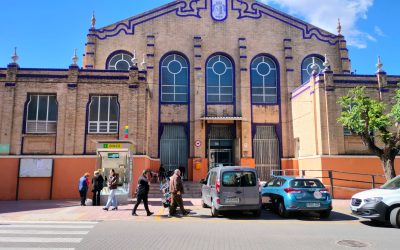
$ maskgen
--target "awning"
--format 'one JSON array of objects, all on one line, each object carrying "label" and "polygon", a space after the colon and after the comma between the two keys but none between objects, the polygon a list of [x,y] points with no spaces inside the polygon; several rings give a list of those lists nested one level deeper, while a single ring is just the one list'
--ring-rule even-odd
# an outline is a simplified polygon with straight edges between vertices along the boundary
[{"label": "awning", "polygon": [[201,117],[200,120],[211,121],[242,121],[246,120],[242,117],[210,117],[206,116],[208,117]]}]

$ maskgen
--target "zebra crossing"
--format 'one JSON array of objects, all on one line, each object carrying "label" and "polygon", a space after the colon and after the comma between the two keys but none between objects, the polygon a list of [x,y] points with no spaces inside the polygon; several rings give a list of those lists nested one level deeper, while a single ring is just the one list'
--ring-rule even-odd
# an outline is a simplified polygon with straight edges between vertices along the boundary
[{"label": "zebra crossing", "polygon": [[0,221],[0,249],[22,249],[26,250],[41,249],[71,250],[76,248],[86,235],[95,227],[98,222],[84,221]]}]

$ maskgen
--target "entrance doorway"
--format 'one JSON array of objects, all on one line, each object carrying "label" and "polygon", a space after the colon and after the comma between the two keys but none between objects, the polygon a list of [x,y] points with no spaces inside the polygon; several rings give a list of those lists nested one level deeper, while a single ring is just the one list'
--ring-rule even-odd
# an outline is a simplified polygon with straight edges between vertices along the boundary
[{"label": "entrance doorway", "polygon": [[233,130],[232,126],[226,125],[210,125],[208,137],[208,153],[209,169],[216,167],[223,166],[230,166],[234,165],[234,149],[233,151],[234,141]]},{"label": "entrance doorway", "polygon": [[173,171],[179,168],[184,170],[182,174],[183,179],[187,179],[188,171],[187,172],[188,158],[188,146],[187,137],[184,126],[180,125],[164,125],[162,135],[160,141],[160,162],[166,171]]}]

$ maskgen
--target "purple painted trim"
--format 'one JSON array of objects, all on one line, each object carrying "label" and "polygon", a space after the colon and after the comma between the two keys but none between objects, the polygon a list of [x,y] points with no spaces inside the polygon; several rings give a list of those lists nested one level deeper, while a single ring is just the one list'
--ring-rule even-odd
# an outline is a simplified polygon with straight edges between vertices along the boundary
[{"label": "purple painted trim", "polygon": [[333,87],[326,87],[325,90],[327,92],[334,92],[335,90],[335,88]]},{"label": "purple painted trim", "polygon": [[377,90],[379,90],[379,92],[383,93],[387,93],[391,90],[388,89],[382,88]]},{"label": "purple painted trim", "polygon": [[195,67],[194,70],[198,70],[198,71],[203,69],[200,67]]},{"label": "purple painted trim", "polygon": [[[95,30],[96,34],[88,34],[88,36],[94,36],[101,40],[116,36],[120,33],[124,33],[127,35],[134,35],[135,31],[135,26],[157,18],[165,15],[171,13],[175,12],[176,15],[180,17],[192,17],[201,18],[200,11],[207,9],[207,1],[204,2],[204,6],[197,6],[193,7],[193,5],[198,5],[199,0],[190,0],[190,2],[182,0],[180,1],[175,1],[157,9],[148,12],[144,14],[139,15],[130,19],[126,21],[127,23],[120,22],[116,24],[114,28],[108,29],[101,29]],[[148,38],[156,38],[152,35],[149,35]],[[157,14],[154,16],[151,15]],[[147,17],[151,16],[153,17]]]},{"label": "purple painted trim", "polygon": [[138,67],[134,66],[130,67],[131,72],[132,70],[135,71],[133,70],[138,70]]},{"label": "purple painted trim", "polygon": [[200,40],[202,37],[200,36],[194,36],[194,39]]},{"label": "purple painted trim", "polygon": [[199,55],[195,55],[195,58],[201,58],[203,56]]},{"label": "purple painted trim", "polygon": [[302,31],[302,35],[304,40],[311,39],[314,37],[320,41],[328,43],[331,45],[335,45],[338,43],[337,36],[332,34],[325,34],[318,28],[312,27],[311,25],[301,21],[281,12],[275,10],[264,4],[257,2],[248,3],[247,1],[241,0],[231,0],[232,4],[232,10],[235,10],[239,12],[237,19],[248,18],[255,19],[259,19],[264,15],[262,14],[269,16],[286,24]]},{"label": "purple painted trim", "polygon": [[333,71],[329,70],[323,72],[326,74],[333,74]]},{"label": "purple painted trim", "polygon": [[7,65],[7,68],[19,68],[19,65],[15,63],[11,63]]},{"label": "purple painted trim", "polygon": [[138,77],[138,80],[141,81],[146,81],[146,77]]},{"label": "purple painted trim", "polygon": [[341,58],[341,60],[349,60],[349,58]]},{"label": "purple painted trim", "polygon": [[155,36],[153,35],[148,35],[147,38],[155,38]]},{"label": "purple painted trim", "polygon": [[15,87],[16,85],[16,83],[6,82],[4,86],[7,87]]},{"label": "purple painted trim", "polygon": [[110,72],[115,73],[125,73],[129,71],[121,70],[112,70],[96,69],[80,69],[80,72],[103,72],[112,73]]},{"label": "purple painted trim", "polygon": [[81,56],[85,57],[87,55],[84,54]]},{"label": "purple painted trim", "polygon": [[311,88],[311,86],[308,86],[299,92],[295,94],[294,95],[292,91],[292,95],[290,99],[292,100],[296,98],[296,97],[300,95]]},{"label": "purple painted trim", "polygon": [[360,80],[334,80],[334,83],[337,84],[378,84],[378,82],[376,81]]},{"label": "purple painted trim", "polygon": [[152,54],[148,54],[145,56],[150,57],[154,57],[156,55]]},{"label": "purple painted trim", "polygon": [[292,69],[288,68],[287,70],[286,68],[286,72],[294,72],[294,69]]},{"label": "purple painted trim", "polygon": [[340,48],[341,51],[348,51],[348,49],[346,48]]},{"label": "purple painted trim", "polygon": [[130,84],[129,87],[129,89],[135,89],[139,88],[139,85],[135,84]]},{"label": "purple painted trim", "polygon": [[390,85],[388,84],[392,85],[396,85],[400,83],[400,79],[399,81],[388,81],[387,84]]},{"label": "purple painted trim", "polygon": [[312,95],[316,92],[313,90],[312,92],[311,90],[309,94]]},{"label": "purple painted trim", "polygon": [[85,45],[95,45],[97,43],[92,42],[89,42],[85,43]]},{"label": "purple painted trim", "polygon": [[321,80],[316,81],[315,84],[316,85],[324,83],[324,80],[321,79]]},{"label": "purple painted trim", "polygon": [[61,79],[68,78],[68,75],[53,75],[39,74],[35,75],[37,74],[18,74],[15,76],[20,77],[37,78],[52,78]]},{"label": "purple painted trim", "polygon": [[6,76],[6,74],[0,74],[0,78],[5,78]]},{"label": "purple painted trim", "polygon": [[197,44],[193,46],[195,47],[193,48],[201,48],[202,46]]},{"label": "purple painted trim", "polygon": [[285,42],[291,42],[292,40],[293,39],[286,38],[282,40]]},{"label": "purple painted trim", "polygon": [[239,46],[240,49],[247,49],[247,46]]},{"label": "purple painted trim", "polygon": [[86,55],[94,55],[96,53],[92,52],[87,52]]},{"label": "purple painted trim", "polygon": [[68,69],[73,70],[79,70],[79,66],[73,65],[72,65],[68,67],[70,68]]},{"label": "purple painted trim", "polygon": [[285,50],[292,50],[292,47],[284,47]]},{"label": "purple painted trim", "polygon": [[69,83],[68,85],[67,83],[67,87],[71,89],[77,88],[77,84],[75,83]]},{"label": "purple painted trim", "polygon": [[341,43],[346,43],[347,41],[343,39],[338,41]]},{"label": "purple painted trim", "polygon": [[378,75],[387,75],[387,73],[383,71],[384,72],[377,72]]},{"label": "purple painted trim", "polygon": [[147,69],[154,69],[154,66],[147,66]]},{"label": "purple painted trim", "polygon": [[68,71],[68,69],[64,69],[48,68],[20,68],[20,71],[26,70],[29,71],[27,70],[32,71],[66,71],[64,72]]},{"label": "purple painted trim", "polygon": [[240,38],[237,40],[241,41],[245,41],[247,39],[245,38]]},{"label": "purple painted trim", "polygon": [[247,71],[249,69],[245,68],[242,68],[239,70],[243,71]]},{"label": "purple painted trim", "polygon": [[[376,77],[376,75],[360,75],[356,74],[358,75],[351,75],[351,77]],[[333,76],[338,77],[347,77],[350,75],[346,74],[333,74]]]},{"label": "purple painted trim", "polygon": [[154,44],[147,44],[148,47],[154,47],[156,45]]},{"label": "purple painted trim", "polygon": [[93,69],[95,67],[92,65],[86,65],[85,67],[89,69]]},{"label": "purple painted trim", "polygon": [[[213,15],[212,13],[213,5],[213,0],[210,0],[210,15],[211,17],[214,21],[221,22],[227,19],[228,17],[228,12],[229,14],[228,8],[228,4],[227,0],[225,0],[225,10],[226,14],[224,18],[220,19],[216,19]],[[204,0],[206,1],[208,0]]]},{"label": "purple painted trim", "polygon": [[349,70],[342,70],[342,73],[351,73],[351,71]]},{"label": "purple painted trim", "polygon": [[147,70],[142,70],[138,71],[138,73],[145,74],[147,74]]},{"label": "purple painted trim", "polygon": [[293,60],[293,57],[291,56],[287,56],[286,55],[285,60]]},{"label": "purple painted trim", "polygon": [[240,56],[240,58],[244,59],[248,57],[246,56]]},{"label": "purple painted trim", "polygon": [[79,74],[78,79],[94,79],[111,80],[129,80],[129,77],[127,76],[106,76],[90,75],[80,75]]}]

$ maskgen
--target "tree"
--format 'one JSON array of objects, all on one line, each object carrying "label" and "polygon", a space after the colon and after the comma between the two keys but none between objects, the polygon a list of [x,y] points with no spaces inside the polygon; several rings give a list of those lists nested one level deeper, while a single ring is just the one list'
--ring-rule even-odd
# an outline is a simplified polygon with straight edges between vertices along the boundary
[{"label": "tree", "polygon": [[[375,100],[365,94],[365,87],[359,86],[349,91],[348,95],[341,97],[338,101],[343,110],[338,120],[344,127],[360,137],[370,152],[374,154],[380,158],[386,179],[389,180],[396,176],[394,164],[395,159],[400,150],[400,89],[395,90],[395,95],[393,99],[394,103],[389,112],[387,105],[380,100]],[[378,139],[381,143],[377,143]]]}]

